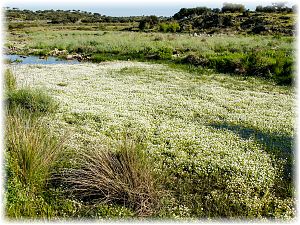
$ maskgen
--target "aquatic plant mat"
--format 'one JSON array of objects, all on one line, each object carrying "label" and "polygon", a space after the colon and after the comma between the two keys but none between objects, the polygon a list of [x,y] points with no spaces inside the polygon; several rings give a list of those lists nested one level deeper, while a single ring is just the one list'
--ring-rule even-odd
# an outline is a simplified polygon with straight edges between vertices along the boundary
[{"label": "aquatic plant mat", "polygon": [[[91,171],[99,166],[97,159],[104,160],[111,158],[115,160],[121,157],[119,151],[124,135],[138,145],[151,166],[151,181],[146,189],[142,189],[148,196],[145,201],[141,196],[129,191],[126,181],[121,179],[118,188],[128,190],[127,194],[133,202],[115,201],[113,198],[122,199],[115,191],[111,200],[106,197],[111,188],[100,180],[98,186],[93,188],[100,197],[96,199],[86,192],[89,184],[86,177],[73,189],[76,204],[86,204],[81,202],[89,201],[94,203],[94,211],[83,215],[94,218],[103,218],[104,212],[118,218],[118,213],[109,214],[108,208],[96,208],[103,203],[119,205],[120,215],[151,216],[162,218],[291,218],[295,217],[293,174],[295,161],[293,152],[295,112],[295,90],[291,87],[279,86],[269,81],[253,77],[233,76],[221,74],[203,74],[191,73],[165,65],[126,61],[114,61],[96,64],[86,63],[75,65],[25,65],[11,66],[18,88],[31,87],[42,89],[54,98],[59,104],[58,111],[44,118],[51,130],[58,135],[67,134],[68,138],[65,142],[65,148],[73,150],[74,156],[67,159],[69,171],[84,176],[87,172],[86,167]],[[90,154],[83,160],[76,161],[76,157],[86,155],[88,148]],[[78,193],[83,193],[85,200],[76,200]],[[71,216],[81,215],[78,206]],[[143,183],[148,175],[138,175]],[[126,168],[126,174],[130,173],[136,169]],[[101,196],[101,184],[106,194]],[[154,203],[160,193],[159,203]],[[135,191],[141,186],[133,185]],[[104,149],[104,154],[99,153],[99,149]],[[104,164],[109,168],[112,162]],[[98,152],[93,157],[93,150]],[[93,186],[98,181],[91,181]],[[81,190],[76,194],[76,188]],[[149,207],[142,205],[150,203]],[[72,185],[70,179],[67,184]]]}]

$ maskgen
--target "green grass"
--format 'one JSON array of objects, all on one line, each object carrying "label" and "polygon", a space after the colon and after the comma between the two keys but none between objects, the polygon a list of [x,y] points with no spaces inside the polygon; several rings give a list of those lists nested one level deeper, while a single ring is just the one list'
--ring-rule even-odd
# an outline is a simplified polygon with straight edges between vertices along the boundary
[{"label": "green grass", "polygon": [[22,89],[18,89],[10,91],[7,95],[7,99],[8,107],[14,108],[17,107],[21,107],[31,112],[36,113],[54,112],[56,110],[58,106],[56,102],[49,96],[42,91],[41,90],[24,88]]},{"label": "green grass", "polygon": [[[245,219],[266,218],[289,219],[295,216],[294,200],[293,169],[295,164],[293,149],[293,144],[295,133],[293,125],[295,120],[294,105],[295,94],[293,88],[275,85],[271,82],[250,77],[231,76],[220,74],[197,72],[189,73],[176,66],[172,67],[163,65],[133,62],[106,62],[101,64],[60,65],[44,66],[20,66],[15,69],[19,84],[26,83],[31,80],[30,86],[44,89],[59,102],[61,107],[56,114],[48,117],[50,128],[58,134],[67,131],[72,133],[65,146],[78,153],[85,152],[88,146],[97,149],[104,145],[108,146],[113,150],[117,149],[121,141],[120,134],[124,131],[138,142],[142,141],[145,145],[144,152],[148,156],[158,183],[157,189],[165,192],[164,197],[160,198],[159,210],[155,210],[154,217],[165,218],[240,218]],[[74,155],[68,166],[79,168]],[[65,81],[67,86],[61,87],[56,84]],[[78,209],[74,215],[81,215]]]},{"label": "green grass", "polygon": [[5,111],[6,117],[5,150],[6,188],[5,198],[6,202],[5,213],[6,217],[13,219],[28,218],[49,218],[56,214],[50,204],[45,201],[44,195],[47,191],[48,184],[51,178],[51,174],[60,157],[63,148],[62,139],[58,139],[47,127],[45,123],[41,118],[46,113],[52,112],[54,101],[51,97],[40,91],[37,92],[31,89],[18,89],[16,79],[10,70],[5,70],[5,94],[8,104]]},{"label": "green grass", "polygon": [[6,145],[7,181],[6,185],[7,190],[6,199],[6,216],[10,218],[47,218],[53,213],[50,205],[44,200],[43,195],[47,188],[46,188],[51,176],[52,171],[61,153],[63,147],[61,141],[56,138],[46,127],[42,121],[37,119],[32,115],[19,109],[15,109],[9,112],[6,117],[6,137],[5,141]]},{"label": "green grass", "polygon": [[13,91],[16,87],[16,79],[15,77],[10,70],[6,70],[4,74],[5,86],[5,91],[8,92]]},{"label": "green grass", "polygon": [[[189,64],[206,68],[213,69],[218,72],[227,73],[231,73],[250,76],[257,76],[275,80],[279,84],[289,85],[294,83],[295,72],[293,67],[295,50],[293,45],[294,41],[293,37],[280,36],[222,35],[196,37],[192,37],[187,34],[172,34],[131,32],[113,31],[88,31],[70,30],[66,27],[60,31],[50,27],[46,28],[26,28],[30,31],[22,41],[15,39],[19,43],[23,42],[23,46],[20,51],[29,54],[46,54],[55,49],[66,50],[70,53],[75,52],[83,54],[89,57],[94,62],[108,61],[113,59],[126,60],[162,60],[166,62],[173,62],[183,64]],[[191,56],[195,56],[195,60],[186,60]],[[14,41],[14,35],[9,39]]]}]

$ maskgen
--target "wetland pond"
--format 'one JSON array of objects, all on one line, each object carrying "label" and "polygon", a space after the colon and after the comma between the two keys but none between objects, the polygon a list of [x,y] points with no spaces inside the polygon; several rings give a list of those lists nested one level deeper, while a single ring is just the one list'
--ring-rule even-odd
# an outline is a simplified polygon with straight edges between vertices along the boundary
[{"label": "wetland pond", "polygon": [[79,61],[74,59],[72,60],[68,60],[62,59],[55,57],[50,56],[48,57],[42,58],[38,56],[33,56],[31,55],[27,56],[15,55],[9,54],[5,54],[4,57],[4,61],[9,61],[10,63],[23,64],[77,64],[81,63]]}]

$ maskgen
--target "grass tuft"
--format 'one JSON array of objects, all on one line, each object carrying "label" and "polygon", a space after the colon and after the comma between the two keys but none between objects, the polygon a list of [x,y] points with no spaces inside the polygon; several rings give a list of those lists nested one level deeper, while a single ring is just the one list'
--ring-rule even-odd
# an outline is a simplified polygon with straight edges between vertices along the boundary
[{"label": "grass tuft", "polygon": [[7,95],[7,99],[8,105],[11,108],[18,107],[18,106],[23,108],[29,111],[34,113],[35,112],[39,113],[40,112],[44,113],[47,112],[53,112],[57,109],[58,105],[51,97],[40,90],[36,89],[17,89],[19,90],[14,90],[10,91]]},{"label": "grass tuft", "polygon": [[16,79],[15,77],[11,71],[12,70],[8,70],[8,68],[5,72],[5,90],[8,92],[16,89]]},{"label": "grass tuft", "polygon": [[57,140],[42,123],[41,121],[28,115],[25,118],[23,109],[16,109],[13,114],[9,114],[6,119],[7,126],[6,143],[7,150],[13,160],[10,162],[13,167],[14,173],[18,178],[22,184],[30,186],[39,187],[43,186],[50,175],[50,169],[54,164],[62,149],[62,141]]},{"label": "grass tuft", "polygon": [[105,148],[101,148],[90,151],[84,152],[80,154],[80,168],[70,170],[67,175],[63,178],[67,184],[69,184],[71,189],[76,196],[88,201],[114,203],[123,205],[134,210],[138,216],[148,216],[153,213],[156,202],[156,193],[154,185],[154,178],[153,178],[149,163],[144,152],[142,145],[131,140],[125,139],[118,147],[117,151],[113,152]]}]

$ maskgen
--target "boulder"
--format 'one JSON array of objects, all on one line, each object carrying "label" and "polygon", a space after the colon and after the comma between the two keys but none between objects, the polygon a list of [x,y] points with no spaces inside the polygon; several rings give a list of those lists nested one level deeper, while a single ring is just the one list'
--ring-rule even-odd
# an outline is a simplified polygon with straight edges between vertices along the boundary
[{"label": "boulder", "polygon": [[73,55],[67,55],[66,59],[69,60],[73,60]]}]

